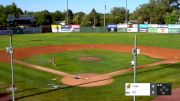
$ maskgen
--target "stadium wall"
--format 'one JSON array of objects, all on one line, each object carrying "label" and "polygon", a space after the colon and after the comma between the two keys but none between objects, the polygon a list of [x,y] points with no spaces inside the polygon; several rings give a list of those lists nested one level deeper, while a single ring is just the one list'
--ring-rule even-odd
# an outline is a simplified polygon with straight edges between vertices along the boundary
[{"label": "stadium wall", "polygon": [[107,27],[108,31],[111,32],[142,32],[157,33],[180,33],[180,24],[167,24],[169,25],[163,24],[109,24]]},{"label": "stadium wall", "polygon": [[22,34],[35,33],[42,33],[42,28],[40,27],[26,27],[28,28],[23,28],[8,30],[0,30],[0,35],[8,35],[9,33],[18,34]]},{"label": "stadium wall", "polygon": [[103,27],[80,27],[80,25],[51,25],[52,31],[53,32],[87,32],[85,33],[90,32],[141,32],[158,33],[180,33],[180,24],[167,24],[169,25],[163,24],[110,24],[106,26],[108,27],[107,28]]}]

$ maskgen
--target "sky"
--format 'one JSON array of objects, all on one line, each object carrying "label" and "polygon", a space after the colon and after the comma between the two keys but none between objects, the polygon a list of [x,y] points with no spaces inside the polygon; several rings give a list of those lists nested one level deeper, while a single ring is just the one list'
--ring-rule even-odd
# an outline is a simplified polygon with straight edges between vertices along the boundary
[{"label": "sky", "polygon": [[[13,3],[13,2],[20,8],[24,11],[24,10],[31,11],[38,11],[47,10],[51,12],[53,12],[57,10],[64,11],[66,10],[67,6],[67,0],[4,0],[0,0],[0,4],[5,6]],[[104,13],[105,11],[105,4],[106,6],[106,12],[109,12],[114,7],[126,7],[126,0],[68,0],[69,1],[68,6],[69,4],[69,9],[70,9],[75,13],[81,11],[82,11],[86,13],[92,12],[91,11],[94,7],[98,13]],[[127,0],[128,4],[127,8],[132,12],[140,5],[146,3],[148,3],[149,0]]]}]

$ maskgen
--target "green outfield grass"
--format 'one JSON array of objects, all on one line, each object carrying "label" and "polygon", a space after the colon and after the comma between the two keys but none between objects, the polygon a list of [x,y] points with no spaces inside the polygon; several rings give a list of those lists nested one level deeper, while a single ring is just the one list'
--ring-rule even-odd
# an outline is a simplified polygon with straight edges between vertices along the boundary
[{"label": "green outfield grass", "polygon": [[[71,51],[70,51],[59,53],[57,53],[45,55],[34,56],[31,58],[25,59],[21,59],[24,61],[28,63],[34,64],[51,68],[62,71],[69,73],[75,74],[80,73],[107,73],[131,67],[130,61],[132,61],[132,55],[127,53],[113,52],[114,51],[100,50],[92,49],[90,50]],[[146,56],[140,55],[138,57],[138,64],[140,65],[147,64],[159,61],[161,60],[151,58]],[[82,57],[84,57],[85,56],[96,57],[102,59],[101,61],[84,61],[78,60]],[[56,59],[57,66],[54,68],[53,68],[51,63],[50,62],[50,61],[54,56]]]},{"label": "green outfield grass", "polygon": [[[53,81],[50,79],[57,78],[63,78],[56,75],[18,65],[15,65],[15,84],[18,89],[15,95],[17,100],[15,101],[132,101],[132,97],[126,97],[124,89],[125,83],[133,82],[133,71],[120,76],[113,77],[114,81],[112,84],[104,86],[88,88],[70,87],[61,84],[60,81]],[[70,73],[75,72],[81,73],[86,72],[105,73],[109,71],[112,71],[130,67],[130,63],[129,62],[132,58],[131,54],[100,50],[82,50],[80,51],[71,51],[67,52],[44,55],[35,56],[28,59],[24,59],[24,61],[32,63],[49,67],[50,66],[49,61],[53,56],[58,56],[57,59],[59,61],[56,69],[65,71]],[[15,48],[20,48],[38,46],[54,45],[75,44],[124,44],[133,45],[134,37],[133,33],[57,33],[51,33],[47,34],[33,34],[13,35],[13,43]],[[169,64],[157,66],[152,68],[144,69],[137,70],[137,82],[165,82],[172,83],[173,89],[180,87],[180,63],[169,65]],[[161,34],[140,33],[138,36],[138,45],[163,47],[180,49],[180,34]],[[9,64],[4,63],[0,62],[0,93],[9,93],[5,90],[10,87],[11,81],[11,69]],[[82,62],[76,59],[78,57],[83,54],[83,55],[88,55],[102,57],[104,60],[97,62],[93,63],[87,62]],[[138,65],[155,62],[160,60],[150,58],[146,56],[139,56]],[[9,44],[9,36],[0,36],[0,50],[4,50]],[[155,97],[137,97],[137,101],[149,101]],[[60,85],[60,89],[54,90],[46,89],[52,86],[47,84],[55,84]],[[91,68],[92,66],[99,69]],[[101,64],[103,67],[102,69]],[[84,69],[82,68],[87,67]]]},{"label": "green outfield grass", "polygon": [[[132,33],[47,33],[45,34],[28,34],[14,35],[13,38],[13,43],[15,48],[23,47],[42,46],[51,45],[70,44],[129,44],[133,45],[134,41],[134,34]],[[179,48],[180,48],[180,45],[176,44],[179,43],[180,43],[180,34],[170,34],[144,33],[138,33],[138,45],[156,46],[160,47]],[[1,34],[0,39],[0,50],[4,50],[5,48],[5,47],[9,46],[9,36],[2,36]]]}]

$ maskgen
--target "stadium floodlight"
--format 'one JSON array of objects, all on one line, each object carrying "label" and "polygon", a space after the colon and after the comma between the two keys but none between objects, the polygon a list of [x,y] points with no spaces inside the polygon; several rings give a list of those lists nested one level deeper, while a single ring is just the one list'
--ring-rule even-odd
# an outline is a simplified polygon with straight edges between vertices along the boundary
[{"label": "stadium floodlight", "polygon": [[104,18],[104,27],[106,27],[106,5],[105,5]]},{"label": "stadium floodlight", "polygon": [[128,17],[127,4],[127,0],[126,1],[126,15],[125,22],[127,25],[128,21]]},{"label": "stadium floodlight", "polygon": [[69,17],[68,10],[69,8],[68,7],[69,3],[68,5],[69,1],[67,0],[67,15],[66,20],[67,20],[66,24],[70,23],[69,22],[68,19],[69,21]]}]

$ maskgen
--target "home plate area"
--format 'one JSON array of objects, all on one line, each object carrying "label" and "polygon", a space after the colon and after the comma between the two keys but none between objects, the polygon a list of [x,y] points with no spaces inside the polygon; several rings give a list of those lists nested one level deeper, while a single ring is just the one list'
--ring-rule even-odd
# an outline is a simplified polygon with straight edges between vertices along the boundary
[{"label": "home plate area", "polygon": [[66,85],[72,86],[85,87],[89,87],[102,86],[107,85],[112,83],[113,81],[112,77],[108,76],[109,75],[97,74],[75,74],[77,75],[73,75],[65,76],[65,77],[61,79],[61,82]]}]

